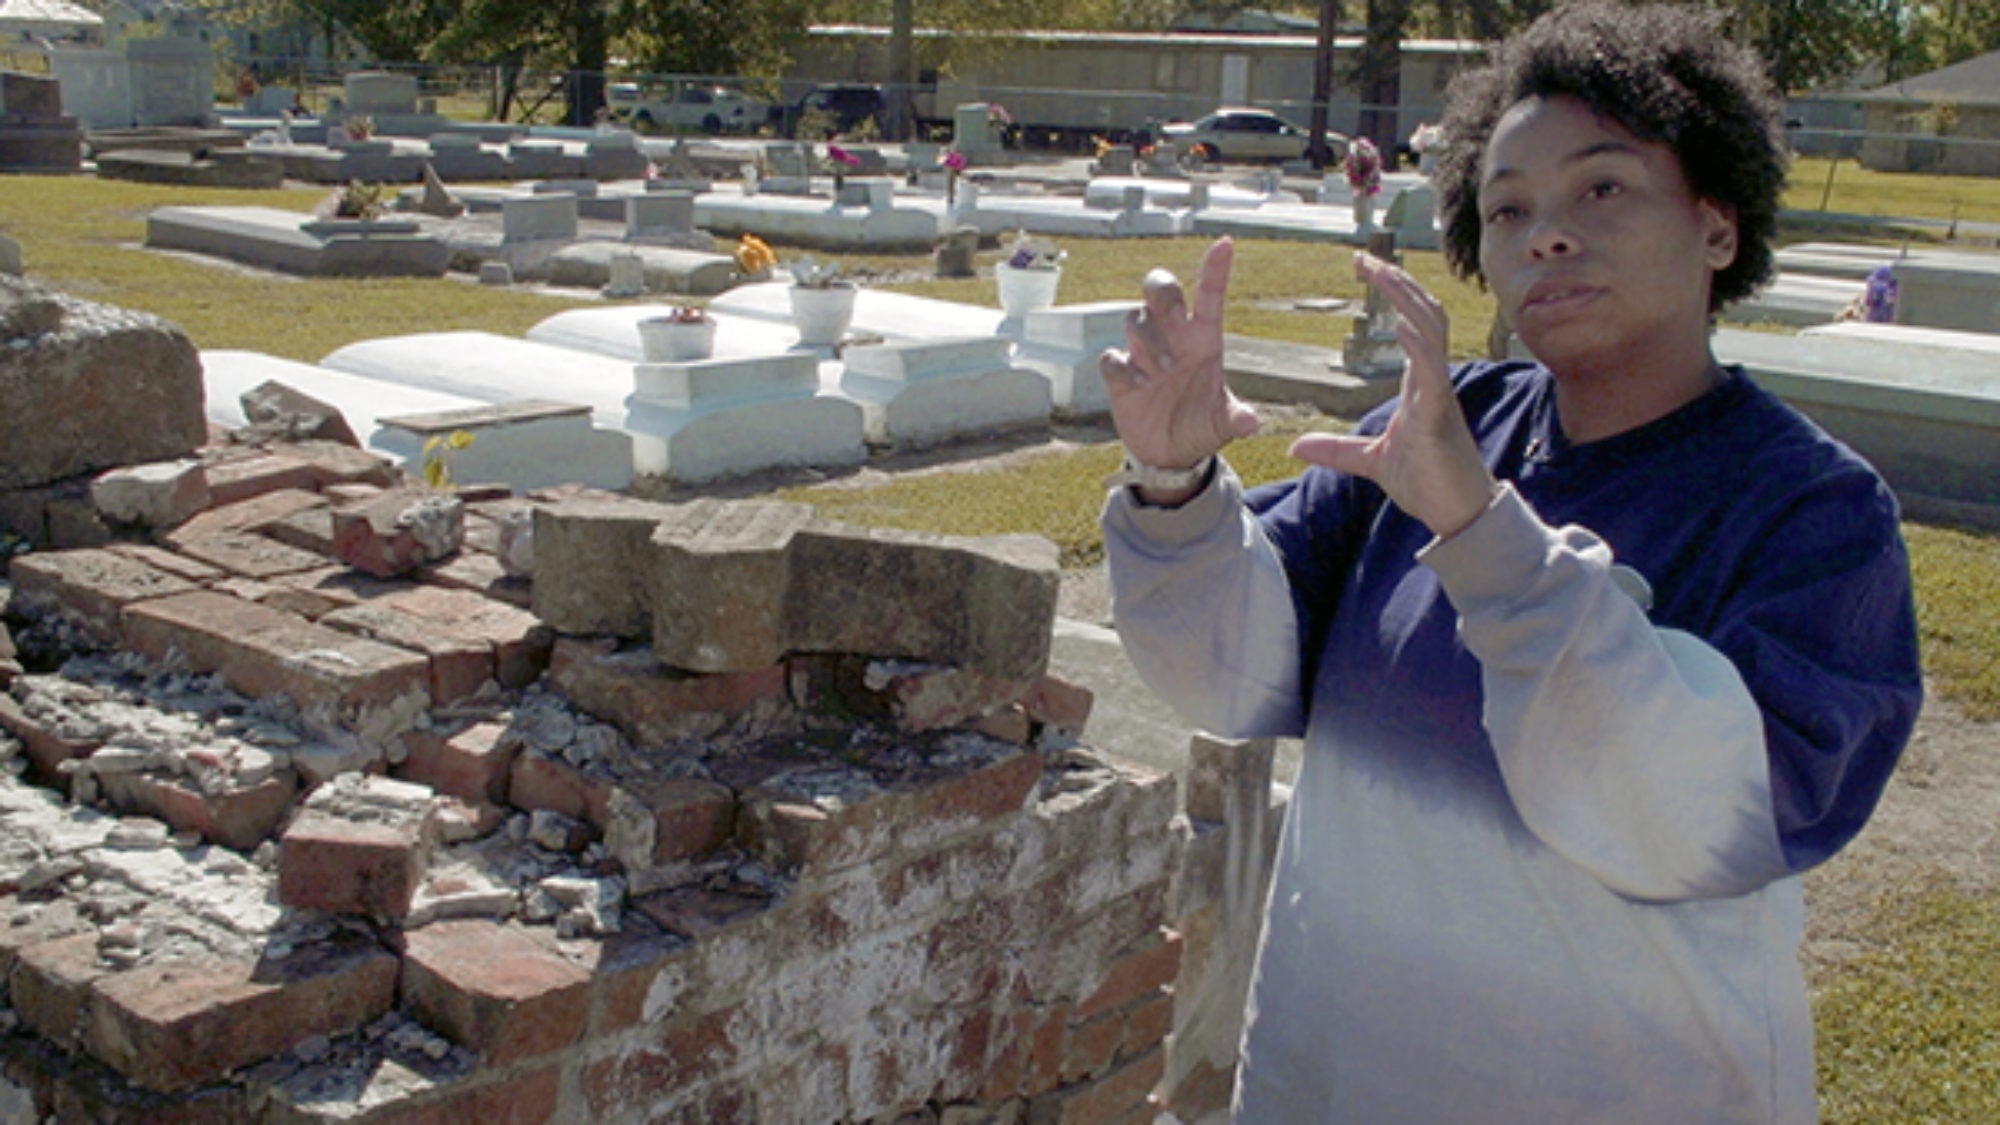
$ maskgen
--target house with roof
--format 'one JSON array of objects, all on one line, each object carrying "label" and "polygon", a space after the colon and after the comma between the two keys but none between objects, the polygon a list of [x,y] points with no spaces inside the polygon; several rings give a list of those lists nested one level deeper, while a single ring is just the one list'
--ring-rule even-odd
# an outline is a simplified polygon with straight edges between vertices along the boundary
[{"label": "house with roof", "polygon": [[1858,155],[1863,166],[1877,171],[1920,172],[1960,175],[2000,175],[2000,51],[1994,51],[1921,75],[1899,80],[1853,96],[1862,106],[1866,134]]}]

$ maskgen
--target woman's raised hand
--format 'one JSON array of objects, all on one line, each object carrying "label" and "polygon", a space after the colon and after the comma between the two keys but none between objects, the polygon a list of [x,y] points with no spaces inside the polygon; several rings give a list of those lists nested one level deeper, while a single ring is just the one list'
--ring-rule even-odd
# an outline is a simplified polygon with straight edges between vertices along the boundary
[{"label": "woman's raised hand", "polygon": [[1259,423],[1254,412],[1230,392],[1224,380],[1222,314],[1234,245],[1225,237],[1213,243],[1203,258],[1191,309],[1177,279],[1166,270],[1152,270],[1143,281],[1145,305],[1126,318],[1127,352],[1106,351],[1099,361],[1113,419],[1122,442],[1135,460],[1161,468],[1188,468],[1220,450],[1229,440],[1254,434]]},{"label": "woman's raised hand", "polygon": [[1451,384],[1448,364],[1449,322],[1442,305],[1403,269],[1368,254],[1356,254],[1356,276],[1384,295],[1399,314],[1397,335],[1407,358],[1398,407],[1384,431],[1375,436],[1311,434],[1299,438],[1291,448],[1292,455],[1313,464],[1374,480],[1397,506],[1441,537],[1449,537],[1474,521],[1492,500],[1496,484],[1483,462]]}]

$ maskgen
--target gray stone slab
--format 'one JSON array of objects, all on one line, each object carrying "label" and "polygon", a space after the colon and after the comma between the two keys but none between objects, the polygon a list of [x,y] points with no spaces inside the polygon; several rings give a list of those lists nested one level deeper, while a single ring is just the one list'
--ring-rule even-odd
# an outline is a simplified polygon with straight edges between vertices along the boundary
[{"label": "gray stone slab", "polygon": [[552,285],[600,288],[609,282],[612,258],[622,255],[637,255],[641,262],[647,292],[709,296],[724,293],[736,283],[736,269],[732,256],[696,250],[611,241],[586,241],[573,243],[557,250],[540,266],[539,273]]},{"label": "gray stone slab", "polygon": [[306,276],[443,276],[449,263],[449,249],[441,240],[393,222],[387,234],[335,233],[322,237],[303,229],[312,216],[265,207],[164,207],[148,215],[146,245],[153,248],[189,251]]},{"label": "gray stone slab", "polygon": [[1995,381],[1991,355],[1828,336],[1784,336],[1725,329],[1716,332],[1714,350],[1720,361],[1743,365],[1754,379],[1808,415],[1875,465],[1910,507],[1931,501],[1983,512],[1985,521],[2000,517],[2000,381]]}]

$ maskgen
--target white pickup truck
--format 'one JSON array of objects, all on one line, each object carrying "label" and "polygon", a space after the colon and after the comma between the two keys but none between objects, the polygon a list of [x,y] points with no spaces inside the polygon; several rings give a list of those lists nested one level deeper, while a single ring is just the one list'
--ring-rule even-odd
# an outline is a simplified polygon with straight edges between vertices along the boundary
[{"label": "white pickup truck", "polygon": [[613,82],[607,88],[607,104],[613,119],[627,123],[638,132],[699,132],[708,134],[753,131],[765,124],[769,114],[769,104],[728,87],[691,83],[650,90],[635,82]]}]

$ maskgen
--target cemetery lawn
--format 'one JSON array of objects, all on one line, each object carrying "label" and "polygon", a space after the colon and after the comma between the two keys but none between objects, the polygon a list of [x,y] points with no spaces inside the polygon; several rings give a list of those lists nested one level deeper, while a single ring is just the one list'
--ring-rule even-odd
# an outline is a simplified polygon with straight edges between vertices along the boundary
[{"label": "cemetery lawn", "polygon": [[[1805,952],[1819,1033],[1822,1115],[1828,1123],[2000,1120],[2000,836],[1992,828],[2000,788],[2000,534],[1906,523],[1931,699],[1884,803],[1860,841],[1808,878],[1809,926]],[[142,248],[146,214],[162,205],[229,203],[309,211],[327,188],[220,193],[76,177],[0,177],[0,230],[22,243],[29,276],[85,299],[152,312],[180,325],[200,347],[256,350],[308,362],[357,340],[424,331],[479,330],[515,336],[556,311],[598,304],[597,298],[488,288],[464,281],[298,279]],[[1108,430],[1060,427],[1051,435],[970,451],[943,451],[907,465],[873,465],[808,488],[791,481],[743,482],[741,489],[813,502],[835,519],[961,534],[1039,532],[1059,544],[1067,587],[1092,582],[1103,552],[1096,526],[1102,479],[1119,457]],[[1347,332],[1344,315],[1298,308],[1304,298],[1360,298],[1345,247],[1240,240],[1227,316],[1230,331],[1331,347]],[[1847,162],[1837,169],[1831,210],[1925,215],[2000,222],[2000,180],[1873,175]],[[1132,300],[1145,269],[1165,265],[1191,284],[1206,238],[1123,242],[1068,239],[1062,301]],[[992,303],[991,278],[935,280],[927,255],[841,255],[838,259],[865,282],[948,299]],[[1446,303],[1457,356],[1482,353],[1492,304],[1478,286],[1449,277],[1437,253],[1407,252],[1406,265]],[[1299,431],[1345,424],[1306,412],[1272,410],[1264,434],[1231,446],[1231,462],[1253,483],[1295,472],[1284,450]],[[1788,206],[1816,209],[1826,164],[1800,161]]]}]

